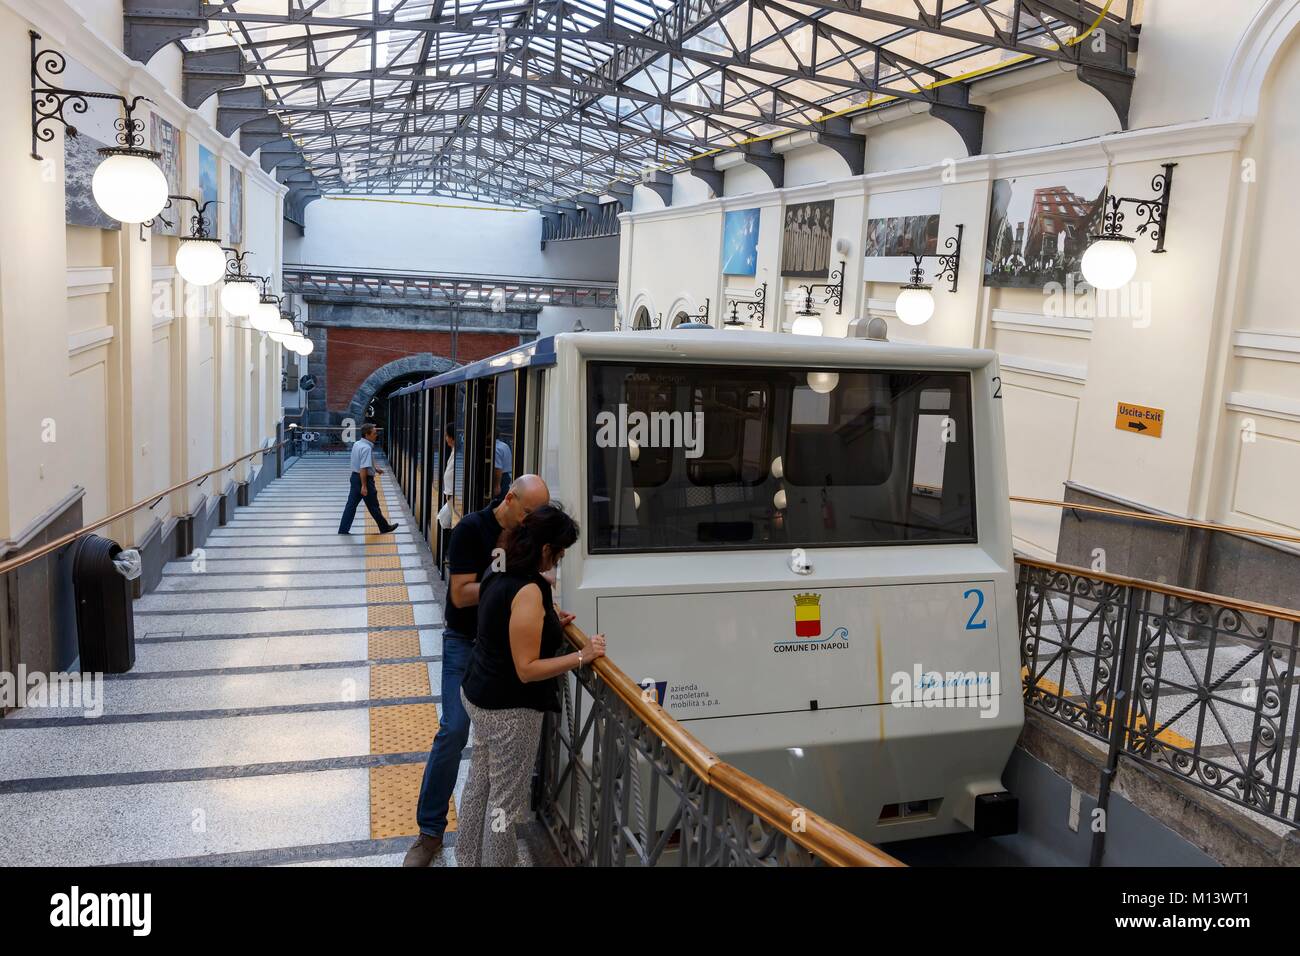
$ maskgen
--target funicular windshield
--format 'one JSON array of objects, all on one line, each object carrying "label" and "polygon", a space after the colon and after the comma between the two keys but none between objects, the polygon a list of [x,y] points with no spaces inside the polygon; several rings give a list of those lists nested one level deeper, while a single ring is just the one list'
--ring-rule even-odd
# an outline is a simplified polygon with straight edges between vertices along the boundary
[{"label": "funicular windshield", "polygon": [[649,365],[591,362],[588,371],[588,534],[592,552],[690,551],[739,548],[852,546],[974,541],[976,536],[969,373],[895,370],[831,370],[679,364]]}]

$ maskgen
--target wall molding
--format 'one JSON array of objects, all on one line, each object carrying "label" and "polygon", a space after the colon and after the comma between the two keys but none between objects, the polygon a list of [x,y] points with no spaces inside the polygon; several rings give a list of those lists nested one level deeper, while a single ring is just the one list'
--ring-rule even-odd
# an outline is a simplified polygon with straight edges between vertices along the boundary
[{"label": "wall molding", "polygon": [[1300,399],[1270,393],[1243,391],[1234,391],[1229,394],[1225,404],[1229,410],[1247,414],[1261,414],[1271,418],[1295,422],[1300,422]]},{"label": "wall molding", "polygon": [[68,334],[68,355],[73,356],[106,345],[113,340],[115,333],[112,326],[107,325]]},{"label": "wall molding", "polygon": [[996,308],[991,311],[991,321],[994,328],[1030,333],[1085,339],[1090,339],[1093,332],[1093,319],[1063,316],[1050,316],[1043,313],[1022,312],[1005,309]]},{"label": "wall molding", "polygon": [[1240,357],[1295,363],[1300,363],[1300,333],[1269,330],[1237,330],[1232,335],[1233,354]]},{"label": "wall molding", "polygon": [[67,298],[110,293],[114,280],[114,268],[110,266],[102,267],[67,267]]},{"label": "wall molding", "polygon": [[1001,369],[1084,386],[1087,381],[1087,366],[1054,362],[1027,356],[1006,353],[998,350],[998,356]]},{"label": "wall molding", "polygon": [[1258,113],[1262,91],[1276,56],[1300,24],[1300,0],[1265,0],[1242,32],[1225,68],[1216,95],[1214,117],[1254,120]]}]

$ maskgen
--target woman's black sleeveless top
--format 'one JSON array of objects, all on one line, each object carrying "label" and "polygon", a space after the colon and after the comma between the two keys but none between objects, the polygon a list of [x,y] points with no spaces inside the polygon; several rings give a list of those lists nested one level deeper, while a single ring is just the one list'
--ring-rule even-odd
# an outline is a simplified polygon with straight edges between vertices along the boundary
[{"label": "woman's black sleeveless top", "polygon": [[486,709],[526,708],[543,711],[559,711],[559,678],[527,683],[519,681],[510,647],[509,631],[512,602],[519,591],[530,583],[540,587],[544,608],[544,616],[539,657],[554,657],[564,644],[562,629],[554,608],[551,587],[539,573],[498,572],[489,574],[481,584],[478,607],[478,631],[470,663],[462,683],[464,694],[474,705]]}]

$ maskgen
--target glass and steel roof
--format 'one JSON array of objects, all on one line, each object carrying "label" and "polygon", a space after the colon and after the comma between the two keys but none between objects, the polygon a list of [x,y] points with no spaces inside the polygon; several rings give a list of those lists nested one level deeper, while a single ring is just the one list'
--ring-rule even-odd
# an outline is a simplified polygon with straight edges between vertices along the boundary
[{"label": "glass and steel roof", "polygon": [[520,205],[546,204],[584,194],[601,196],[615,180],[634,181],[648,168],[677,169],[689,160],[791,131],[822,131],[828,121],[902,100],[915,100],[953,116],[979,113],[968,101],[969,84],[992,71],[1051,58],[1071,63],[1115,101],[1126,100],[1142,0],[809,0],[226,0],[205,6],[208,34],[183,41],[188,50],[240,46],[248,72],[305,156],[320,188],[326,191],[434,194]]}]

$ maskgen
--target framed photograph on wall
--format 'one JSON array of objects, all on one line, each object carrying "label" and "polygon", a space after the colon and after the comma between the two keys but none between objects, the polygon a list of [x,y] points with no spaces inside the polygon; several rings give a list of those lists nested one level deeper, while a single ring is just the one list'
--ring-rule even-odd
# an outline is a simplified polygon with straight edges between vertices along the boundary
[{"label": "framed photograph on wall", "polygon": [[983,269],[985,286],[1040,289],[1049,282],[1065,283],[1071,275],[1075,283],[1081,283],[1080,262],[1090,234],[1100,231],[1106,195],[1106,169],[1097,168],[993,181],[990,214]]},{"label": "framed photograph on wall", "polygon": [[[151,148],[161,154],[157,161],[167,181],[169,194],[182,194],[182,187],[179,130],[168,121],[156,113],[151,113]],[[184,210],[176,210],[174,205],[161,216],[156,217],[152,229],[155,234],[170,235],[180,235]],[[164,221],[164,216],[170,223]]]},{"label": "framed photograph on wall", "polygon": [[726,275],[747,276],[756,276],[757,260],[757,248],[760,218],[760,209],[752,209],[727,211],[724,216],[722,273]]},{"label": "framed photograph on wall", "polygon": [[229,200],[228,204],[229,214],[229,230],[227,238],[231,244],[241,244],[244,240],[244,177],[242,171],[230,165]]},{"label": "framed photograph on wall", "polygon": [[120,222],[104,213],[93,197],[92,186],[93,175],[102,160],[97,151],[107,145],[83,133],[75,136],[64,136],[65,164],[65,219],[67,225],[116,230],[121,228]]},{"label": "framed photograph on wall", "polygon": [[214,203],[219,199],[219,169],[216,155],[200,143],[198,147],[200,200],[201,203],[213,202],[214,206],[206,210],[212,235],[218,235],[220,221]]},{"label": "framed photograph on wall", "polygon": [[833,236],[834,201],[818,201],[787,206],[784,212],[782,238],[781,272],[783,276],[818,278],[828,278]]}]

